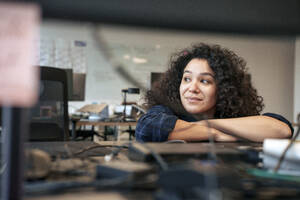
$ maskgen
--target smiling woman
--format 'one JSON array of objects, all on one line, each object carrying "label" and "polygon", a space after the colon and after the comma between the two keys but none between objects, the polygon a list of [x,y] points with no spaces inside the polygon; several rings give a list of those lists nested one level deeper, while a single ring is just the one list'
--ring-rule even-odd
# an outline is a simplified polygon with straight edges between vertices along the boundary
[{"label": "smiling woman", "polygon": [[246,63],[243,59],[228,49],[215,45],[209,45],[200,43],[173,55],[170,62],[170,66],[158,84],[149,91],[147,93],[145,97],[148,112],[139,119],[136,129],[136,137],[138,141],[154,141],[159,142],[169,140],[179,139],[189,141],[198,141],[207,140],[211,137],[218,141],[234,141],[241,139],[255,141],[259,142],[266,138],[284,138],[291,137],[293,133],[293,129],[289,121],[279,115],[272,113],[267,113],[259,115],[263,108],[263,98],[257,94],[256,90],[251,83],[250,76],[247,72]]},{"label": "smiling woman", "polygon": [[205,115],[209,118],[213,118],[215,111],[215,107],[217,95],[217,91],[216,84],[214,76],[214,72],[212,70],[209,66],[206,60],[202,59],[198,59],[194,58],[188,64],[185,68],[179,90],[180,94],[181,101],[184,108],[187,112],[191,114],[197,119],[202,119],[202,116]]}]

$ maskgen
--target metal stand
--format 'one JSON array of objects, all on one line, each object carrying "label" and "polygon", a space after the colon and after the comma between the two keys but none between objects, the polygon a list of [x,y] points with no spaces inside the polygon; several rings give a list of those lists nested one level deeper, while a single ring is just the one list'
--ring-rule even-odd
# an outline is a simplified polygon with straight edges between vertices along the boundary
[{"label": "metal stand", "polygon": [[126,120],[126,107],[127,103],[126,100],[126,96],[127,92],[129,94],[139,94],[140,92],[139,88],[129,88],[127,89],[123,89],[122,92],[124,93],[124,97],[123,101],[124,107],[122,121],[125,122]]},{"label": "metal stand", "polygon": [[126,119],[126,103],[127,105],[126,99],[126,95],[128,91],[129,90],[124,89],[124,90],[121,91],[124,93],[123,105],[124,104],[123,116],[122,121],[124,121],[125,123]]},{"label": "metal stand", "polygon": [[28,124],[27,122],[28,118],[27,114],[27,110],[23,108],[15,108],[5,107],[2,114],[3,118],[2,129],[2,166],[4,169],[2,177],[1,198],[3,200],[12,200],[10,199],[18,200],[22,199],[23,193],[23,188],[24,154],[24,139],[28,132]]}]

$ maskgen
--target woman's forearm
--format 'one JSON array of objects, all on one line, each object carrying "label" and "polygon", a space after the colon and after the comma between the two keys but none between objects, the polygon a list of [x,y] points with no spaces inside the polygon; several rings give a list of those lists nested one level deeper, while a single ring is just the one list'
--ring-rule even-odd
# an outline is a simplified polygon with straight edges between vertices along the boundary
[{"label": "woman's forearm", "polygon": [[215,140],[217,141],[228,142],[236,141],[237,140],[235,137],[225,134],[220,131],[210,127],[196,123],[188,122],[181,120],[177,120],[177,121],[173,130],[169,135],[168,140],[175,140],[196,141],[202,141],[209,140],[210,137]]},{"label": "woman's forearm", "polygon": [[265,116],[252,116],[248,117],[235,118],[223,119],[212,119],[207,121],[200,121],[199,124],[202,125],[206,125],[216,129],[227,134],[252,141],[259,142],[263,141],[266,138],[289,138],[292,134],[290,129],[288,125],[278,120],[271,117]]},{"label": "woman's forearm", "polygon": [[176,140],[195,141],[199,141],[208,140],[210,136],[214,138],[214,134],[205,126],[199,124],[187,122],[182,120],[177,120],[175,126],[173,130],[169,135],[168,140]]}]

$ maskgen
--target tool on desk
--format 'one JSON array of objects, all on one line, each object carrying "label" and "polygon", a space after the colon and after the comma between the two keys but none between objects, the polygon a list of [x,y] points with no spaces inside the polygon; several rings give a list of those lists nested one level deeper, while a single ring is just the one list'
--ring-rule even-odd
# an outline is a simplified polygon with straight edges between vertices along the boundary
[{"label": "tool on desk", "polygon": [[98,179],[107,178],[125,177],[132,178],[138,178],[142,177],[146,175],[146,173],[149,173],[153,171],[153,169],[151,166],[144,163],[130,161],[126,162],[115,160],[116,161],[107,162],[100,164],[97,165],[97,169],[96,170]]},{"label": "tool on desk", "polygon": [[[129,158],[136,161],[151,162],[153,161],[153,157],[149,149],[150,147],[154,151],[161,156],[166,159],[170,156],[170,158],[176,156],[178,159],[181,158],[195,157],[208,158],[208,154],[210,150],[210,143],[201,143],[201,145],[198,143],[148,143],[147,145],[149,148],[146,148],[144,144],[140,143],[133,143],[129,146],[129,150],[128,154]],[[226,145],[217,143],[216,146],[215,152],[217,156],[223,159],[230,160],[240,160],[244,157],[245,153],[241,151],[234,147],[242,144],[236,143],[227,143]]]},{"label": "tool on desk", "polygon": [[103,103],[99,104],[90,104],[86,105],[76,111],[82,113],[87,113],[88,115],[88,119],[91,120],[98,121],[96,120],[101,120],[105,119],[109,117],[108,106],[107,104]]},{"label": "tool on desk", "polygon": [[37,149],[30,149],[32,150],[27,150],[25,153],[26,165],[25,176],[27,180],[35,180],[44,178],[50,173],[51,165],[51,158],[49,154],[44,151]]}]

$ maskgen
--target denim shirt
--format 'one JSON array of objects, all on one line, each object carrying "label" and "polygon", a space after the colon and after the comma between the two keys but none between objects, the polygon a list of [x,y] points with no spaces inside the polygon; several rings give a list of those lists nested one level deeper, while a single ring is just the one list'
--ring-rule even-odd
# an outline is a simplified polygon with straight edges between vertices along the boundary
[{"label": "denim shirt", "polygon": [[[167,141],[170,132],[174,129],[177,119],[179,119],[190,122],[194,122],[198,120],[190,116],[176,116],[172,110],[165,106],[161,105],[156,105],[149,109],[148,112],[141,117],[140,118],[136,127],[135,136],[136,134],[136,140],[140,142],[160,142]],[[279,120],[287,124],[290,127],[292,134],[294,130],[290,122],[282,116],[277,114],[271,113],[265,113],[262,115],[271,117]]]}]

